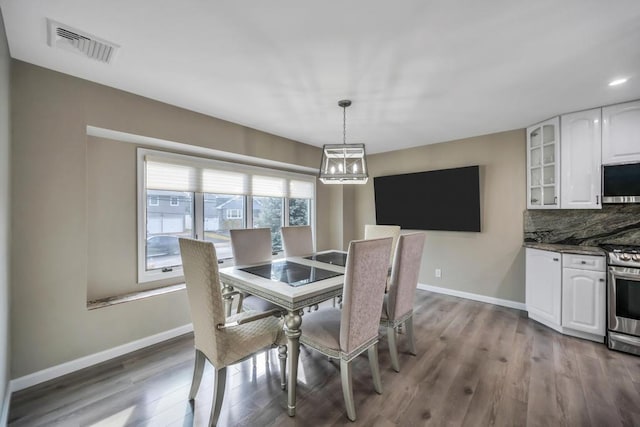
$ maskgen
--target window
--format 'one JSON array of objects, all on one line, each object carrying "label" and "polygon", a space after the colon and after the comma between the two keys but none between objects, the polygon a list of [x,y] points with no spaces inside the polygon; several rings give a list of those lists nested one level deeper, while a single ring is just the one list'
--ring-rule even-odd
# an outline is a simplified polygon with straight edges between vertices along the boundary
[{"label": "window", "polygon": [[282,251],[282,245],[280,229],[283,224],[283,199],[274,197],[253,197],[253,206],[252,210],[253,222],[253,228],[271,228],[272,246],[273,251]]},{"label": "window", "polygon": [[313,225],[313,203],[315,196],[315,176],[286,172],[140,148],[138,152],[139,175],[138,180],[139,217],[138,222],[138,282],[144,282],[182,276],[178,237],[190,237],[214,242],[218,258],[224,263],[233,261],[229,233],[230,229],[269,227],[272,233],[272,246],[274,251],[282,251],[280,228],[284,225]]},{"label": "window", "polygon": [[[178,241],[178,237],[194,237],[193,193],[186,193],[157,190],[147,190],[147,197],[149,204],[146,214],[145,270],[163,269],[167,270],[181,265],[181,261]],[[183,200],[183,208],[179,210],[170,207],[179,205],[171,203],[175,200]],[[154,204],[150,202],[155,199],[158,203]],[[164,199],[164,204],[158,202]]]},{"label": "window", "polygon": [[242,210],[238,209],[228,209],[227,211],[226,209],[225,215],[226,219],[242,219]]},{"label": "window", "polygon": [[[218,259],[228,259],[232,257],[232,251],[230,243],[230,236],[229,229],[246,228],[246,223],[242,214],[245,210],[245,196],[241,195],[214,194],[206,193],[203,195],[204,203],[204,240],[213,242],[216,248],[216,252]],[[240,212],[239,217],[231,218],[226,213],[231,211]]]}]

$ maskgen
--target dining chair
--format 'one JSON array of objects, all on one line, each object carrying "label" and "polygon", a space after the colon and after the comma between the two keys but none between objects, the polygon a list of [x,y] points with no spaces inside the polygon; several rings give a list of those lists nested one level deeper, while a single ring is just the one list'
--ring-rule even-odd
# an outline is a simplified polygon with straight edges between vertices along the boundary
[{"label": "dining chair", "polygon": [[310,255],[314,252],[312,232],[311,226],[282,226],[281,231],[282,239],[285,257]]},{"label": "dining chair", "polygon": [[[281,229],[281,233],[285,258],[286,257],[310,255],[314,253],[312,231],[311,226],[283,226]],[[317,310],[320,306],[316,304],[308,308],[309,312],[313,309]],[[334,300],[334,307],[335,305],[335,298]]]},{"label": "dining chair", "polygon": [[380,324],[387,327],[387,334],[392,368],[399,373],[399,364],[396,337],[396,333],[400,325],[405,325],[406,333],[409,343],[410,354],[416,355],[414,331],[413,326],[413,311],[415,292],[417,285],[425,239],[425,233],[413,233],[400,236],[397,244],[388,292],[385,294]]},{"label": "dining chair", "polygon": [[399,235],[400,235],[401,227],[396,225],[380,225],[366,224],[364,231],[364,239],[374,239],[386,237],[392,237],[393,239],[392,246],[390,250],[389,259],[389,266],[393,265],[393,258]]},{"label": "dining chair", "polygon": [[225,314],[220,286],[217,258],[213,243],[199,240],[180,238],[179,242],[187,293],[194,332],[195,346],[195,363],[193,377],[188,399],[193,402],[200,385],[206,360],[213,366],[215,373],[213,399],[209,422],[210,427],[216,425],[222,406],[225,388],[227,367],[250,357],[261,350],[279,344],[279,352],[281,375],[281,387],[285,384],[285,372],[287,352],[286,339],[283,333],[283,320],[273,317],[281,312],[274,310],[267,312],[244,312],[227,318]]},{"label": "dining chair", "polygon": [[305,315],[300,341],[306,346],[313,349],[330,358],[339,359],[343,394],[348,418],[352,421],[357,420],[353,397],[352,376],[352,362],[359,355],[367,351],[372,374],[375,392],[382,394],[382,387],[379,369],[377,347],[378,339],[379,317],[382,307],[388,268],[387,264],[388,256],[392,242],[392,238],[352,241],[349,245],[345,271],[343,293],[343,309],[328,308]]},{"label": "dining chair", "polygon": [[[254,228],[252,229],[234,229],[230,230],[231,246],[233,254],[235,265],[246,265],[272,262],[272,247],[271,232],[270,228]],[[239,293],[237,312],[240,313],[245,306],[252,310],[261,311],[266,311],[278,308],[276,305],[255,296],[245,293]]]}]

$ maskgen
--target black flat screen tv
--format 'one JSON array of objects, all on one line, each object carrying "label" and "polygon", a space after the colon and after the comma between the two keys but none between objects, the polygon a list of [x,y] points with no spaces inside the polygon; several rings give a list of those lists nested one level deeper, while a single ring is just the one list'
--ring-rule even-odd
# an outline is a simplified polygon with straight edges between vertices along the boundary
[{"label": "black flat screen tv", "polygon": [[389,176],[374,177],[374,185],[376,216],[376,223],[380,225],[399,225],[404,229],[435,230],[481,232],[479,166],[473,166]]}]

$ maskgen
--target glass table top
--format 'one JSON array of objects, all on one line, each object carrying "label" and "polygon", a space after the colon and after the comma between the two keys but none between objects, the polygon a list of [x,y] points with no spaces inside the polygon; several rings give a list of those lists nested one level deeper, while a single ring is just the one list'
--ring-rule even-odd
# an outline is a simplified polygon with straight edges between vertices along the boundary
[{"label": "glass table top", "polygon": [[335,272],[315,267],[308,266],[288,261],[284,261],[249,267],[239,269],[239,270],[262,277],[269,280],[282,282],[294,287],[301,286],[326,279],[342,275],[342,273]]},{"label": "glass table top", "polygon": [[313,255],[305,257],[306,259],[313,260],[330,264],[341,266],[345,267],[346,263],[347,254],[340,252],[328,252],[326,253]]}]

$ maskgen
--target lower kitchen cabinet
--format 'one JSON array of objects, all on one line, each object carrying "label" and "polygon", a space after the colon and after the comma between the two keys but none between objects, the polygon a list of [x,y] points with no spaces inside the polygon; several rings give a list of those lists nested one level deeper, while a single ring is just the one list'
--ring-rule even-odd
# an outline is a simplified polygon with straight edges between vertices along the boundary
[{"label": "lower kitchen cabinet", "polygon": [[606,278],[604,257],[599,256],[568,254],[530,248],[526,248],[526,305],[529,317],[561,333],[600,342],[604,342],[606,310]]},{"label": "lower kitchen cabinet", "polygon": [[526,304],[529,316],[546,324],[560,325],[561,321],[561,298],[562,294],[561,285],[561,254],[555,252],[526,248]]},{"label": "lower kitchen cabinet", "polygon": [[602,272],[585,270],[579,270],[571,268],[563,268],[562,279],[562,326],[571,329],[601,336],[605,335],[606,274]]}]

